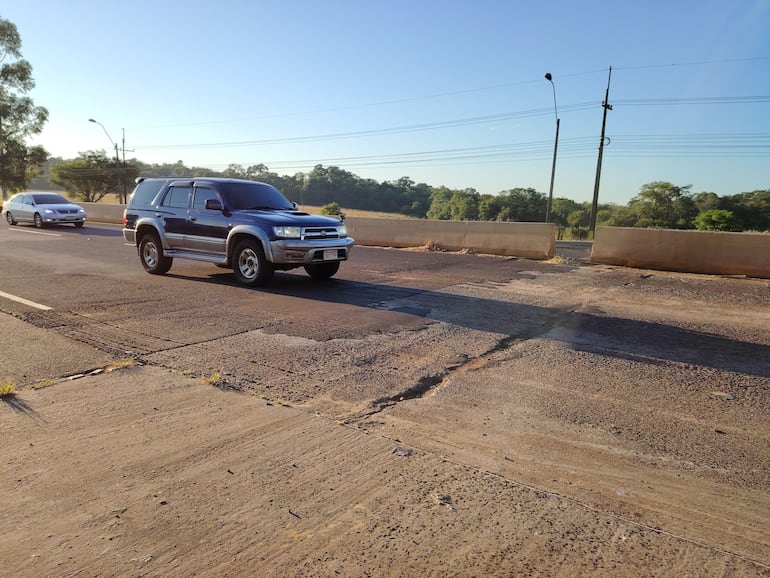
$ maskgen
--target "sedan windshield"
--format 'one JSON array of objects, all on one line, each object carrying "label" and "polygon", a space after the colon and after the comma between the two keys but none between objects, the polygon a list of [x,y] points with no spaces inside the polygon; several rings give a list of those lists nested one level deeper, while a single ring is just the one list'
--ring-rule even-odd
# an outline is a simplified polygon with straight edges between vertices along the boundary
[{"label": "sedan windshield", "polygon": [[49,204],[70,204],[70,201],[61,195],[53,193],[43,193],[39,194],[32,194],[35,203],[40,205]]},{"label": "sedan windshield", "polygon": [[270,210],[293,210],[292,203],[281,193],[275,188],[268,184],[255,182],[229,182],[220,185],[220,190],[227,205],[231,210],[247,210],[251,209]]}]

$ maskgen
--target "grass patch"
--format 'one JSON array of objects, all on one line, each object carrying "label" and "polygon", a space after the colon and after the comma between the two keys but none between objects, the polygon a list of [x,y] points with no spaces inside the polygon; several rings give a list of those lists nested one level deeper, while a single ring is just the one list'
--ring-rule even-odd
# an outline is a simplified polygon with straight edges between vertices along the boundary
[{"label": "grass patch", "polygon": [[215,372],[209,376],[204,376],[203,380],[210,385],[215,386],[222,386],[225,382],[223,376],[219,372]]},{"label": "grass patch", "polygon": [[36,383],[32,385],[32,388],[36,390],[46,388],[51,386],[55,384],[56,383],[54,380],[48,379],[47,380],[43,380]]},{"label": "grass patch", "polygon": [[134,359],[130,358],[120,359],[110,361],[106,367],[105,366],[105,371],[109,372],[134,366],[136,363]]},{"label": "grass patch", "polygon": [[11,382],[2,381],[0,384],[0,398],[6,397],[10,397],[15,395],[15,385]]}]

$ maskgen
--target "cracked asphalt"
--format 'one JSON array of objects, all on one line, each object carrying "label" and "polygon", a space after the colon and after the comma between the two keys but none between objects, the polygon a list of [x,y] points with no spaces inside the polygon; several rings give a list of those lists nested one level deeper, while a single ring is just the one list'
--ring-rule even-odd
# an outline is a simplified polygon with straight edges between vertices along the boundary
[{"label": "cracked asphalt", "polygon": [[[444,253],[358,248],[337,279],[318,287],[301,275],[278,274],[272,287],[257,292],[236,286],[228,272],[177,262],[168,276],[154,277],[142,273],[131,249],[112,241],[110,228],[58,237],[61,254],[37,236],[2,256],[10,265],[0,291],[52,307],[45,311],[0,299],[0,378],[17,384],[17,394],[0,405],[5,497],[0,513],[8,543],[0,555],[0,566],[15,575],[388,575],[770,575],[770,281],[738,279]],[[19,267],[35,255],[40,272]]]}]

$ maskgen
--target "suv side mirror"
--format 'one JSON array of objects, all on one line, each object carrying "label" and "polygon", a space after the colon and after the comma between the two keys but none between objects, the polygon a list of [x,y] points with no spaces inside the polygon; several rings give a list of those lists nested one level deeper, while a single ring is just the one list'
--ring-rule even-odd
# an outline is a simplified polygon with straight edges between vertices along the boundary
[{"label": "suv side mirror", "polygon": [[223,207],[221,201],[218,199],[207,199],[205,205],[205,210],[213,210],[222,211]]}]

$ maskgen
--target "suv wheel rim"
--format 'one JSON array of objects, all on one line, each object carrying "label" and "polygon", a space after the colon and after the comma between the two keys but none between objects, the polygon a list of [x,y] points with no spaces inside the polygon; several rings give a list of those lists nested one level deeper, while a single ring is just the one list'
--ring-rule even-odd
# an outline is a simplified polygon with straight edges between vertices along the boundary
[{"label": "suv wheel rim", "polygon": [[145,243],[143,250],[143,258],[146,264],[150,267],[154,267],[158,261],[158,252],[156,246],[152,243]]},{"label": "suv wheel rim", "polygon": [[256,277],[259,269],[259,260],[257,254],[253,249],[248,248],[241,251],[239,258],[239,270],[242,276],[247,279],[252,279]]}]

